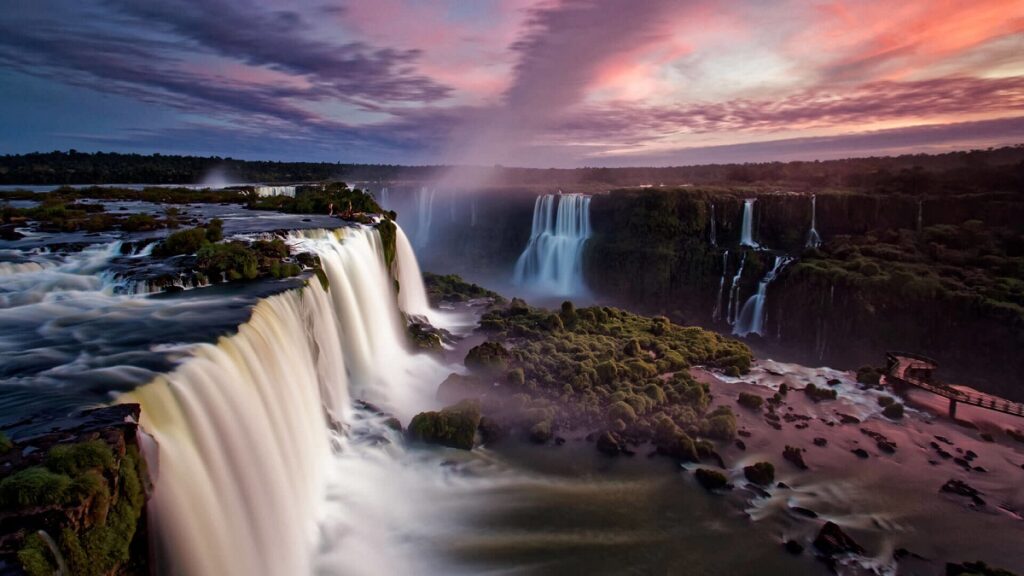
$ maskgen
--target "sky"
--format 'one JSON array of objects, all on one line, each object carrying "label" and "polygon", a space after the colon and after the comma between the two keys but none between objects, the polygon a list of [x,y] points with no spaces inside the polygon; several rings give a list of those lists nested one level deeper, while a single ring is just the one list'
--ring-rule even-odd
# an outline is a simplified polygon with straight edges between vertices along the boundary
[{"label": "sky", "polygon": [[1024,0],[330,0],[8,0],[0,17],[0,153],[64,150],[210,155],[265,160],[557,167],[671,165],[720,162],[815,159],[966,149],[1024,142]]}]

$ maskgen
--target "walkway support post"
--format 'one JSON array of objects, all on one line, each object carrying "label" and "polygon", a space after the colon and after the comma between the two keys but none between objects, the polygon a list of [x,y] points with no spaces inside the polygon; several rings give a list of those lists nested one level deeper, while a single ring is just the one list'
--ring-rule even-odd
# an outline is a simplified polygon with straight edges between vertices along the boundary
[{"label": "walkway support post", "polygon": [[949,405],[949,418],[956,420],[956,415],[957,401],[950,398]]}]

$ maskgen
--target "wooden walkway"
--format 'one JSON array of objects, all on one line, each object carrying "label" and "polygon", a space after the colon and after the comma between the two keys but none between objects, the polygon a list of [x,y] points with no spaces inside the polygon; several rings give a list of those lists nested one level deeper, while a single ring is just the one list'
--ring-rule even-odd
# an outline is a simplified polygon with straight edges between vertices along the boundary
[{"label": "wooden walkway", "polygon": [[967,393],[946,384],[933,381],[932,374],[938,367],[938,363],[931,359],[921,355],[903,352],[891,352],[887,354],[889,364],[886,379],[893,381],[898,385],[915,387],[949,399],[949,416],[955,419],[957,403],[962,403],[1016,416],[1024,417],[1024,404],[1013,402],[999,397],[981,393]]}]

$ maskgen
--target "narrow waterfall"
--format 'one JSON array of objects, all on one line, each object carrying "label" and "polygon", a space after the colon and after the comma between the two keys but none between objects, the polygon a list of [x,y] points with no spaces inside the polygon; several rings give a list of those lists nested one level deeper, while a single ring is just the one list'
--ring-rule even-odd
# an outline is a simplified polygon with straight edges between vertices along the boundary
[{"label": "narrow waterfall", "polygon": [[427,246],[430,240],[436,189],[431,187],[423,186],[418,190],[416,198],[417,204],[417,225],[415,237],[415,245],[421,248]]},{"label": "narrow waterfall", "polygon": [[822,242],[819,234],[816,228],[816,194],[812,194],[812,211],[811,226],[808,235],[806,246],[809,248],[816,248],[821,245]]},{"label": "narrow waterfall", "polygon": [[[309,231],[291,234],[287,243],[318,254],[330,285],[327,290],[314,278],[306,286],[262,300],[236,334],[196,348],[194,356],[172,372],[122,397],[121,401],[142,403],[143,429],[157,440],[156,484],[150,503],[151,532],[162,572],[176,574],[259,575],[311,574],[332,457],[332,445],[344,447],[346,442],[335,434],[358,424],[353,400],[366,400],[405,419],[431,403],[433,394],[416,382],[435,382],[442,377],[441,367],[428,357],[407,352],[391,275],[384,265],[382,241],[373,228],[351,228],[335,231]],[[414,376],[431,370],[429,378]]]},{"label": "narrow waterfall", "polygon": [[738,311],[738,303],[740,284],[747,254],[745,251],[741,257],[741,261],[736,274],[732,279],[730,290],[728,306],[726,313],[726,320],[729,325],[734,325]]},{"label": "narrow waterfall", "polygon": [[735,322],[732,335],[741,336],[746,336],[752,333],[764,336],[765,314],[764,306],[768,287],[777,277],[779,273],[792,259],[785,256],[776,256],[772,267],[760,281],[757,292],[746,301]]},{"label": "narrow waterfall", "polygon": [[388,186],[385,186],[380,189],[379,196],[377,199],[378,204],[383,208],[387,209],[390,204],[390,191]]},{"label": "narrow waterfall", "polygon": [[722,269],[716,303],[713,309],[712,316],[712,320],[716,322],[720,321],[721,319],[725,280],[728,268],[728,261],[729,251],[725,250],[723,254]]},{"label": "narrow waterfall", "polygon": [[582,275],[582,258],[584,246],[591,235],[590,212],[591,196],[579,194],[549,194],[536,198],[530,241],[515,265],[513,280],[515,284],[553,295],[570,295],[584,290]]},{"label": "narrow waterfall", "polygon": [[295,197],[296,191],[296,186],[256,186],[255,189],[257,196],[263,197],[280,196]]},{"label": "narrow waterfall", "polygon": [[717,241],[716,220],[715,207],[714,203],[711,203],[710,224],[710,245],[717,248]]},{"label": "narrow waterfall", "polygon": [[922,232],[923,226],[923,201],[919,200],[917,204],[917,209],[916,228],[918,233]]},{"label": "narrow waterfall", "polygon": [[741,227],[741,245],[756,248],[760,247],[753,238],[753,229],[754,207],[755,199],[745,199]]}]

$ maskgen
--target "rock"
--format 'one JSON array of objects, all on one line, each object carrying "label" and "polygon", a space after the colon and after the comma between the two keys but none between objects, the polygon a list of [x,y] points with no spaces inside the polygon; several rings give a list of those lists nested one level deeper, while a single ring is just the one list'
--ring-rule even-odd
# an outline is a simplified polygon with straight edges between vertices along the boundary
[{"label": "rock", "polygon": [[864,554],[865,549],[845,533],[841,529],[838,525],[830,521],[823,526],[813,543],[814,547],[828,558],[843,554]]},{"label": "rock", "polygon": [[495,419],[488,417],[482,416],[478,428],[481,438],[483,444],[493,444],[504,438],[504,431],[499,423]]},{"label": "rock", "polygon": [[827,438],[821,437],[817,437],[813,439],[813,443],[814,445],[819,447],[823,447],[827,446],[828,442]]},{"label": "rock", "polygon": [[841,424],[860,424],[860,419],[850,415],[843,413],[836,413],[839,419]]},{"label": "rock", "polygon": [[980,438],[984,441],[992,443],[996,441],[992,434],[988,433],[980,433]]},{"label": "rock", "polygon": [[696,479],[701,486],[710,491],[722,489],[726,487],[728,483],[725,475],[715,470],[700,468],[695,471],[695,475]]},{"label": "rock", "polygon": [[736,433],[741,437],[748,438],[752,436],[751,432],[747,430],[740,430]]},{"label": "rock", "polygon": [[862,448],[857,448],[850,451],[860,458],[865,459],[869,458],[869,453]]},{"label": "rock", "polygon": [[797,506],[789,507],[789,510],[799,515],[809,518],[813,519],[818,518],[818,514],[812,510],[802,507]]},{"label": "rock", "polygon": [[933,437],[940,442],[944,443],[944,444],[952,446],[953,444],[949,439],[943,436],[942,436],[937,435]]},{"label": "rock", "polygon": [[808,469],[803,457],[804,450],[799,448],[787,445],[784,449],[783,454],[784,459],[785,459],[793,464],[798,468],[802,470]]},{"label": "rock", "polygon": [[402,425],[399,419],[394,417],[388,417],[384,422],[384,426],[398,432],[402,432]]},{"label": "rock", "polygon": [[865,435],[875,440],[877,448],[883,452],[891,454],[896,452],[896,444],[883,435],[877,432],[862,428],[861,432]]},{"label": "rock", "polygon": [[485,394],[488,388],[485,381],[479,377],[474,375],[465,375],[452,373],[440,384],[437,390],[436,395],[437,400],[447,405],[453,404],[466,399],[478,398]]},{"label": "rock", "polygon": [[774,467],[770,462],[759,462],[752,465],[744,467],[743,471],[747,480],[755,484],[762,486],[767,486],[774,482],[774,478],[775,474]]},{"label": "rock", "polygon": [[534,425],[530,430],[529,437],[530,441],[537,444],[546,444],[553,436],[551,420],[542,420]]},{"label": "rock", "polygon": [[967,450],[965,453],[965,459],[969,462],[971,462],[977,458],[979,456],[972,450]]},{"label": "rock", "polygon": [[610,456],[617,456],[621,451],[621,447],[619,442],[615,435],[611,432],[605,431],[597,437],[596,446],[599,451],[604,454]]},{"label": "rock", "polygon": [[798,555],[802,554],[804,550],[804,546],[795,540],[788,540],[784,543],[784,547],[787,552],[793,555]]},{"label": "rock", "polygon": [[406,433],[408,438],[413,441],[442,445],[454,448],[469,450],[473,447],[477,430],[481,421],[480,404],[478,400],[464,400],[455,405],[447,407],[438,412],[425,412],[415,415],[409,425]]},{"label": "rock", "polygon": [[785,490],[791,489],[791,487],[785,483],[780,481],[776,485],[777,488],[782,489],[787,489]]},{"label": "rock", "polygon": [[745,444],[742,440],[739,439],[735,440],[734,444],[739,450],[746,451],[746,446]]},{"label": "rock", "polygon": [[559,446],[561,446],[565,444],[566,443],[566,439],[565,438],[560,436],[556,436],[555,439],[555,444]]},{"label": "rock", "polygon": [[510,354],[500,343],[487,341],[473,348],[468,352],[464,362],[466,368],[478,374],[491,376],[503,374],[507,371]]},{"label": "rock", "polygon": [[17,231],[15,225],[5,225],[0,227],[0,239],[8,241],[16,241],[24,238],[24,235]]},{"label": "rock", "polygon": [[946,576],[1014,576],[1014,574],[1006,570],[989,566],[984,562],[979,561],[975,562],[966,562],[961,564],[951,563],[947,563],[945,572]]},{"label": "rock", "polygon": [[950,479],[940,488],[940,492],[943,492],[970,498],[974,506],[981,507],[985,506],[985,502],[981,497],[982,493],[965,482],[957,479]]}]

